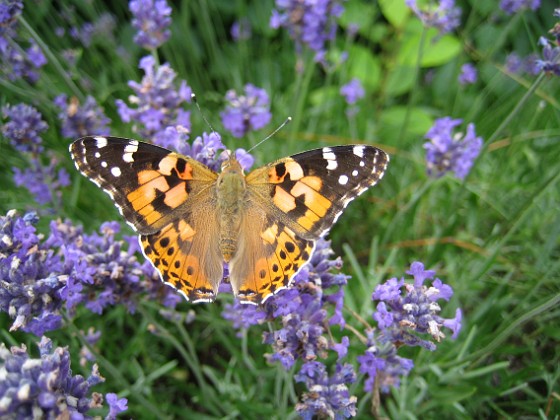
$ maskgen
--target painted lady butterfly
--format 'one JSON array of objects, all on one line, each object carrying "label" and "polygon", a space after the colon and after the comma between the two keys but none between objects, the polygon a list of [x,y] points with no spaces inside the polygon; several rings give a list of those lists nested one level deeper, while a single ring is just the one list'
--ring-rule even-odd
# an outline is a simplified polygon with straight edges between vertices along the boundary
[{"label": "painted lady butterfly", "polygon": [[214,300],[223,277],[224,261],[229,264],[229,280],[236,296],[243,303],[259,304],[279,290],[288,286],[291,280],[312,255],[316,240],[327,233],[349,202],[381,179],[389,161],[388,155],[380,149],[363,145],[338,146],[312,150],[281,159],[253,171],[245,176],[240,164],[233,155],[223,163],[221,174],[216,173],[198,161],[151,144],[121,138],[96,136],[79,139],[69,147],[78,170],[109,194],[128,223],[137,231],[144,254],[152,263],[164,281],[177,289],[191,302],[208,302]]}]

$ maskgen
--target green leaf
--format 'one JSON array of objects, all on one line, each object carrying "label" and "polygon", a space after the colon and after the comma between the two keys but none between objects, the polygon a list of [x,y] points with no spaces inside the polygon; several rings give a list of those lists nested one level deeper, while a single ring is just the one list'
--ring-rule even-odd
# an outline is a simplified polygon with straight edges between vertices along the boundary
[{"label": "green leaf", "polygon": [[413,67],[405,66],[398,66],[395,68],[388,72],[388,76],[386,82],[385,91],[388,96],[397,96],[410,91],[413,85],[415,71]]},{"label": "green leaf", "polygon": [[[407,107],[403,106],[395,106],[383,112],[380,117],[381,130],[388,130],[393,133],[397,130],[400,130],[405,119],[407,110]],[[410,112],[407,132],[414,135],[424,135],[432,125],[433,121],[430,115],[424,110],[420,108],[412,108]]]},{"label": "green leaf", "polygon": [[339,88],[335,86],[327,86],[329,87],[324,87],[316,89],[310,93],[309,98],[310,103],[314,106],[324,105],[337,102],[335,101],[340,98]]},{"label": "green leaf", "polygon": [[366,89],[371,90],[376,90],[380,82],[381,68],[380,60],[373,55],[372,51],[364,47],[358,46],[352,46],[349,51],[349,58],[348,62],[349,68],[349,78],[357,78],[363,83]]},{"label": "green leaf", "polygon": [[[370,30],[376,14],[375,9],[372,4],[368,4],[361,1],[351,1],[344,5],[344,10],[345,9],[339,20],[339,24],[346,29],[351,25],[357,26],[359,28],[359,32],[363,35],[367,35]],[[366,30],[366,33],[361,32]]]},{"label": "green leaf", "polygon": [[379,6],[383,15],[393,26],[397,28],[401,28],[406,23],[407,19],[410,14],[410,9],[406,6],[404,1],[384,0],[379,0]]},{"label": "green leaf", "polygon": [[[421,67],[433,67],[440,66],[451,61],[461,52],[461,44],[457,38],[451,35],[445,35],[440,37],[436,29],[431,28],[426,30],[422,54]],[[398,63],[403,65],[414,66],[416,65],[419,50],[422,39],[422,31],[425,31],[418,22],[410,24],[407,28],[407,34],[397,57]]]}]

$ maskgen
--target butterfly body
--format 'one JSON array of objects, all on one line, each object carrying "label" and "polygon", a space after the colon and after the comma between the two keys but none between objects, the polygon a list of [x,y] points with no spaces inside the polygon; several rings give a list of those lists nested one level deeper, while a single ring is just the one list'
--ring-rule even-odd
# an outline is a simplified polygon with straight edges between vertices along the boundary
[{"label": "butterfly body", "polygon": [[225,261],[229,262],[235,253],[237,248],[237,242],[243,219],[244,211],[249,204],[247,194],[247,187],[244,174],[240,163],[233,157],[225,161],[216,184],[216,195],[218,220],[220,235],[220,248]]},{"label": "butterfly body", "polygon": [[224,263],[228,263],[229,279],[234,293],[241,302],[259,304],[279,290],[288,286],[291,280],[312,256],[316,240],[327,233],[349,202],[374,184],[382,177],[389,158],[382,150],[369,146],[355,145],[328,147],[309,151],[275,161],[245,175],[240,164],[232,154],[222,165],[222,171],[218,174],[196,160],[150,144],[121,138],[96,136],[79,139],[69,148],[78,169],[109,194],[126,220],[139,234],[140,244],[146,258],[150,260],[164,281],[177,289],[191,302],[214,301],[224,274]]}]

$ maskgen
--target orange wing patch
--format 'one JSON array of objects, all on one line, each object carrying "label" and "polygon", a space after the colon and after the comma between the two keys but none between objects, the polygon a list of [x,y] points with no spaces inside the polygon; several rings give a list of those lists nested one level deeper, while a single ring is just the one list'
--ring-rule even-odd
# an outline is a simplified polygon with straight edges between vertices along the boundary
[{"label": "orange wing patch", "polygon": [[[279,222],[267,220],[266,227],[259,229],[242,229],[241,234],[239,251],[230,263],[230,281],[235,294],[241,302],[246,303],[261,304],[273,294],[289,285],[290,281],[311,257],[314,247],[314,241],[306,240],[297,236],[294,232]],[[257,215],[253,215],[246,218],[254,225]]]},{"label": "orange wing patch", "polygon": [[176,289],[189,300],[195,302],[210,302],[214,300],[218,291],[218,287],[223,277],[223,267],[216,239],[214,244],[204,242],[205,235],[198,236],[195,229],[187,222],[181,220],[169,224],[156,234],[152,235],[140,235],[140,241],[144,254],[151,262],[159,273],[162,280]]}]

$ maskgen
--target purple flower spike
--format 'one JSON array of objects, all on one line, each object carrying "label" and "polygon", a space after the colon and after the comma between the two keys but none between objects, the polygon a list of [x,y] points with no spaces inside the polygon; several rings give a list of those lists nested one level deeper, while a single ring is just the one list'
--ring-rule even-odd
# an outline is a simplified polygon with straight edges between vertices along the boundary
[{"label": "purple flower spike", "polygon": [[146,73],[141,82],[129,81],[128,85],[136,94],[129,96],[129,103],[135,107],[130,107],[121,100],[116,101],[118,112],[123,122],[135,122],[134,130],[147,139],[152,139],[156,136],[162,136],[167,127],[174,127],[182,133],[190,133],[190,113],[181,108],[184,103],[190,103],[192,91],[185,81],[181,81],[178,88],[173,85],[177,73],[167,64],[158,66],[152,56],[146,56],[140,60],[139,67]]},{"label": "purple flower spike", "polygon": [[84,104],[80,106],[78,99],[74,97],[69,100],[66,95],[63,94],[56,97],[54,101],[55,105],[60,109],[59,118],[62,122],[62,135],[67,138],[75,139],[89,135],[109,135],[109,128],[106,126],[112,121],[106,117],[102,109],[97,103],[94,97],[88,96]]},{"label": "purple flower spike", "polygon": [[226,94],[227,107],[221,114],[223,124],[226,129],[232,133],[232,135],[239,138],[244,136],[251,130],[257,130],[263,127],[269,123],[271,118],[269,97],[265,90],[258,88],[251,84],[245,85],[244,95],[239,95],[233,90],[229,90]]},{"label": "purple flower spike", "polygon": [[287,29],[292,39],[295,41],[298,54],[300,53],[303,45],[308,46],[311,50],[315,52],[315,62],[325,62],[326,48],[327,43],[335,38],[337,26],[336,19],[341,15],[344,10],[340,1],[334,0],[276,0],[276,9],[274,9],[270,21],[270,26],[275,29],[282,27]]},{"label": "purple flower spike", "polygon": [[543,47],[542,57],[544,58],[536,60],[536,66],[540,72],[544,72],[549,74],[553,74],[560,77],[560,47],[556,46],[552,47],[551,44],[554,45],[547,39],[542,36],[539,40],[539,44]]},{"label": "purple flower spike", "polygon": [[[90,388],[105,380],[99,374],[97,366],[93,367],[91,375],[86,379],[79,375],[72,375],[68,349],[59,347],[53,350],[51,340],[43,336],[39,345],[41,358],[31,358],[28,354],[25,345],[14,347],[8,350],[4,343],[0,343],[0,371],[4,372],[0,387],[0,418],[67,418],[78,419],[85,418],[88,411],[92,408],[102,407],[102,399],[100,394],[90,392]],[[118,412],[113,407],[116,403],[110,403],[110,409],[114,414]],[[119,407],[123,411],[121,401]]]},{"label": "purple flower spike", "polygon": [[308,391],[303,394],[302,401],[296,404],[296,410],[303,420],[310,420],[313,418],[327,418],[336,419],[349,418],[356,415],[356,408],[357,398],[350,395],[347,385],[356,381],[356,375],[351,364],[336,364],[335,373],[329,377],[325,365],[319,362],[314,361],[304,363],[299,373],[295,375],[295,380],[306,384]]},{"label": "purple flower spike", "polygon": [[13,106],[7,105],[2,108],[3,117],[10,120],[3,124],[1,129],[2,133],[16,149],[22,152],[29,152],[35,154],[41,153],[43,149],[41,136],[43,132],[48,129],[47,123],[42,120],[42,115],[34,108],[22,103]]},{"label": "purple flower spike", "polygon": [[361,83],[358,79],[352,79],[350,82],[342,86],[340,90],[340,94],[344,96],[347,103],[351,105],[355,104],[357,101],[365,96],[365,92]]},{"label": "purple flower spike", "polygon": [[467,63],[461,67],[461,72],[458,78],[459,83],[462,85],[472,84],[476,82],[477,80],[477,70],[476,68],[473,64]]},{"label": "purple flower spike", "polygon": [[134,312],[137,302],[146,293],[152,298],[171,308],[181,299],[172,289],[155,278],[153,269],[149,263],[141,265],[135,256],[138,246],[125,249],[126,242],[117,240],[115,236],[121,226],[115,222],[102,224],[99,234],[86,235],[81,227],[77,227],[68,222],[52,221],[50,235],[44,240],[34,231],[38,218],[31,213],[19,218],[15,211],[11,211],[5,216],[0,216],[0,311],[8,313],[13,320],[11,330],[21,329],[39,336],[48,331],[61,327],[61,311],[66,308],[68,316],[72,316],[77,306],[82,305],[94,313],[102,313],[106,307],[121,304],[127,307],[130,312]]},{"label": "purple flower spike", "polygon": [[467,134],[453,134],[454,128],[462,123],[462,119],[453,119],[450,117],[445,117],[436,120],[425,137],[430,140],[423,145],[426,150],[426,157],[428,174],[437,177],[443,176],[446,172],[453,171],[458,179],[464,179],[469,172],[476,158],[479,154],[482,148],[483,142],[482,138],[476,136],[474,124],[467,125]]},{"label": "purple flower spike", "polygon": [[[440,299],[449,300],[453,292],[451,288],[438,279],[433,280],[431,288],[425,285],[426,280],[432,279],[436,272],[432,270],[424,270],[424,264],[415,261],[407,273],[414,276],[414,284],[406,283],[403,279],[399,282],[395,279],[391,279],[384,285],[378,285],[372,299],[380,300],[373,316],[382,332],[382,336],[378,340],[386,342],[401,342],[410,346],[421,346],[434,351],[436,346],[430,341],[421,338],[418,334],[428,334],[438,343],[445,335],[441,332],[441,328],[448,325],[453,325],[454,337],[458,332],[461,319],[455,324],[451,324],[438,315],[440,308],[436,301]],[[404,289],[400,293],[396,292],[395,287],[398,283]],[[388,288],[393,293],[386,293]]]},{"label": "purple flower spike", "polygon": [[537,10],[540,6],[541,0],[501,0],[499,6],[506,14],[510,15],[514,14],[523,9],[529,9],[533,11]]},{"label": "purple flower spike", "polygon": [[437,29],[441,36],[452,31],[460,25],[461,8],[455,6],[455,0],[442,0],[438,2],[431,2],[421,9],[418,6],[416,0],[405,0],[406,4],[422,22],[427,27],[432,27]]},{"label": "purple flower spike", "polygon": [[[344,337],[340,344],[332,343],[332,339],[325,337],[325,322],[344,326],[345,322],[341,311],[344,294],[342,286],[346,284],[348,276],[338,273],[332,273],[333,269],[341,269],[341,258],[332,258],[334,253],[330,247],[330,241],[318,240],[315,251],[310,261],[295,277],[291,286],[268,298],[263,306],[256,309],[251,305],[244,305],[237,302],[227,306],[222,315],[225,318],[233,321],[236,328],[245,328],[281,317],[282,326],[278,329],[264,333],[264,342],[272,345],[273,353],[266,356],[269,361],[278,361],[287,369],[291,368],[298,359],[309,361],[325,357],[329,348],[337,352],[340,358],[344,357],[349,343]],[[334,314],[329,320],[327,309],[334,307]]]},{"label": "purple flower spike", "polygon": [[[39,46],[32,40],[22,40],[18,35],[18,19],[23,9],[23,2],[18,0],[0,2],[0,72],[12,81],[22,78],[33,84],[38,81],[39,75],[36,70],[45,65],[47,61]],[[21,44],[29,42],[30,46],[26,48]]]},{"label": "purple flower spike", "polygon": [[166,42],[170,36],[170,31],[168,28],[171,23],[170,15],[172,11],[165,0],[133,0],[129,2],[129,7],[133,15],[132,25],[139,31],[134,38],[135,43],[147,49],[156,49]]},{"label": "purple flower spike", "polygon": [[28,166],[22,170],[16,167],[12,168],[14,174],[13,178],[16,186],[26,188],[33,196],[36,202],[40,205],[44,205],[48,204],[54,207],[60,207],[62,198],[62,188],[70,185],[70,177],[64,168],[56,169],[58,162],[55,156],[51,158],[50,165],[45,166],[37,159],[31,158]]},{"label": "purple flower spike", "polygon": [[250,21],[246,18],[242,18],[234,22],[231,27],[230,32],[233,39],[238,42],[250,39],[252,35],[252,31]]}]

